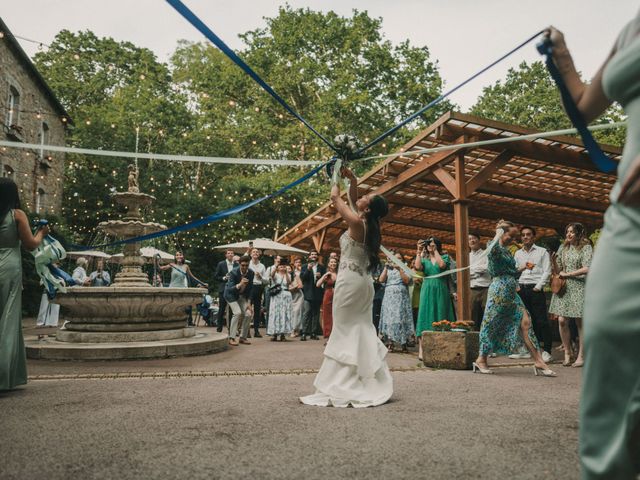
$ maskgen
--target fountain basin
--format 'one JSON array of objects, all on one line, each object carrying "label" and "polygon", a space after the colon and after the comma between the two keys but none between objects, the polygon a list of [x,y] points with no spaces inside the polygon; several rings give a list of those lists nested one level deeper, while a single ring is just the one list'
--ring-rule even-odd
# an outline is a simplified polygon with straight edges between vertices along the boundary
[{"label": "fountain basin", "polygon": [[[61,318],[67,322],[64,327],[66,331],[91,333],[138,332],[131,336],[131,341],[139,341],[154,340],[153,332],[186,328],[186,308],[201,302],[206,290],[198,288],[125,287],[115,286],[106,287],[69,287],[66,293],[59,293],[54,301],[62,307]],[[96,341],[101,342],[100,335],[96,335]],[[83,335],[84,341],[88,341],[87,335]],[[149,333],[145,339],[144,331]]]}]

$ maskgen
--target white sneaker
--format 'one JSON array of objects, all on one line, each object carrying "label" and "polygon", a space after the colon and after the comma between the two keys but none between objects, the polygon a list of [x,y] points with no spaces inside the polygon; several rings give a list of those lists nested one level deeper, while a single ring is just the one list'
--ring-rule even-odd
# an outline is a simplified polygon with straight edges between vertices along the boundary
[{"label": "white sneaker", "polygon": [[530,359],[531,357],[530,353],[526,352],[528,353],[517,353],[508,355],[508,358],[513,359]]},{"label": "white sneaker", "polygon": [[489,354],[489,357],[494,358],[498,357],[497,356],[497,354],[492,352],[492,353]]},{"label": "white sneaker", "polygon": [[553,361],[553,359],[552,355],[545,351],[543,351],[542,354],[542,358],[545,363],[549,363]]}]

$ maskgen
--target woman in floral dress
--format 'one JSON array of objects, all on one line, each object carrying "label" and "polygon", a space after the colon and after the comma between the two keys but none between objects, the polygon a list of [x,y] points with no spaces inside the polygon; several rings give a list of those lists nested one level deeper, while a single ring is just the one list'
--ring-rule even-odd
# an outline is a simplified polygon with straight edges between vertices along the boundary
[{"label": "woman in floral dress", "polygon": [[[555,257],[562,278],[566,278],[566,288],[562,295],[553,294],[549,311],[553,314],[558,316],[559,329],[564,351],[564,357],[563,366],[582,367],[584,362],[583,358],[583,345],[582,322],[586,273],[587,275],[593,254],[593,250],[589,240],[586,236],[585,227],[579,223],[572,223],[567,226],[565,233],[565,242],[560,247]],[[572,317],[575,321],[578,328],[579,346],[579,352],[575,361],[571,365],[571,336],[569,328],[569,321]]]},{"label": "woman in floral dress", "polygon": [[292,330],[291,320],[292,318],[292,295],[289,289],[292,280],[291,275],[287,270],[289,263],[286,258],[282,258],[276,269],[272,269],[272,285],[280,285],[280,291],[277,293],[270,293],[270,298],[267,335],[272,336],[272,341],[277,341],[279,336],[281,341],[285,341],[285,336],[291,334]]},{"label": "woman in floral dress", "polygon": [[531,354],[534,360],[534,371],[535,375],[556,376],[554,372],[550,370],[542,358],[539,345],[532,328],[531,318],[517,292],[518,280],[519,275],[515,260],[507,248],[506,248],[518,234],[518,230],[512,222],[502,221],[498,224],[496,237],[488,247],[488,258],[489,272],[492,277],[492,281],[489,287],[487,302],[480,332],[480,353],[472,369],[481,373],[493,373],[488,367],[487,360],[489,355],[493,352],[500,354],[507,354],[518,350],[523,342]]},{"label": "woman in floral dress", "polygon": [[[380,322],[380,332],[383,336],[383,341],[386,341],[389,351],[393,351],[394,342],[402,346],[402,351],[407,351],[407,344],[409,340],[415,333],[412,315],[411,303],[409,295],[408,286],[411,280],[401,269],[396,268],[388,261],[379,277],[380,283],[385,284],[385,292],[382,303]],[[395,257],[401,261],[403,260],[401,253],[396,253]]]}]

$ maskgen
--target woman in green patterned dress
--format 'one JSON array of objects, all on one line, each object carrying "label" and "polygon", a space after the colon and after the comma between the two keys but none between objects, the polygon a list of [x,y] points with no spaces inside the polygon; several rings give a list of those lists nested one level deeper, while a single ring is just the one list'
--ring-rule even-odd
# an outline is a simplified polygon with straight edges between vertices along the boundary
[{"label": "woman in green patterned dress", "polygon": [[22,331],[22,272],[20,244],[27,250],[34,250],[48,233],[48,227],[44,226],[35,235],[31,233],[27,216],[20,208],[20,204],[17,186],[10,178],[0,178],[0,391],[12,390],[17,386],[27,383],[26,354]]},{"label": "woman in green patterned dress", "polygon": [[486,306],[480,332],[480,353],[473,365],[473,371],[485,374],[494,373],[488,367],[487,359],[491,353],[506,354],[516,351],[524,344],[530,352],[534,360],[534,374],[552,377],[556,376],[555,372],[549,369],[542,357],[539,345],[532,328],[531,318],[517,292],[519,272],[514,258],[506,247],[513,242],[514,238],[518,235],[518,230],[513,223],[502,220],[498,224],[496,237],[488,247],[488,268],[492,281],[489,287]]},{"label": "woman in green patterned dress", "polygon": [[[590,242],[586,235],[584,226],[579,223],[571,223],[565,229],[565,242],[560,247],[555,257],[560,273],[560,277],[566,279],[566,288],[562,295],[554,294],[551,301],[549,312],[558,316],[560,334],[564,351],[564,357],[563,366],[583,367],[583,345],[582,322],[584,299],[585,281],[591,261],[593,249]],[[569,328],[569,319],[574,319],[578,328],[579,346],[579,352],[575,362],[571,365],[571,334]]]},{"label": "woman in green patterned dress", "polygon": [[584,310],[584,351],[585,359],[580,410],[580,452],[583,479],[634,479],[640,472],[640,190],[640,12],[623,29],[605,61],[590,83],[583,82],[576,70],[562,34],[552,27],[547,32],[553,44],[553,57],[579,110],[588,123],[597,118],[616,100],[628,115],[625,146],[618,168],[618,179],[610,195],[611,204],[606,213],[604,225],[594,256],[586,286]]},{"label": "woman in green patterned dress", "polygon": [[[423,278],[420,294],[420,301],[416,331],[416,335],[419,345],[419,360],[423,359],[422,343],[420,337],[423,331],[432,331],[432,323],[444,320],[455,321],[455,315],[445,275],[437,278]],[[425,277],[438,274],[450,269],[450,260],[448,255],[442,253],[441,241],[434,236],[424,241],[419,241],[417,245],[417,252],[414,264],[415,269],[423,272]]]}]

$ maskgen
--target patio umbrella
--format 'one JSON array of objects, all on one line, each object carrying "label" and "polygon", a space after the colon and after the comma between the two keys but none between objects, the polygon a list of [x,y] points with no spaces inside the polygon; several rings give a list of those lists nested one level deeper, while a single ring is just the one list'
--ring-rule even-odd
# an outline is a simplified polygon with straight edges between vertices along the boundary
[{"label": "patio umbrella", "polygon": [[[175,257],[171,254],[153,247],[142,247],[140,250],[141,256],[148,261],[152,261],[155,256],[158,255],[160,256],[160,260],[165,262],[169,262],[173,261]],[[124,255],[122,253],[111,256],[111,261],[115,263],[120,263]]]},{"label": "patio umbrella", "polygon": [[67,252],[67,257],[70,258],[89,257],[109,259],[112,256],[107,253],[95,250],[87,250],[85,251],[73,251]]},{"label": "patio umbrella", "polygon": [[219,250],[232,250],[237,253],[244,253],[251,248],[257,248],[263,251],[267,255],[308,255],[307,251],[300,249],[268,239],[261,238],[257,239],[216,246],[214,249]]}]

